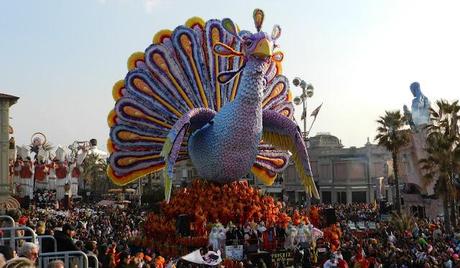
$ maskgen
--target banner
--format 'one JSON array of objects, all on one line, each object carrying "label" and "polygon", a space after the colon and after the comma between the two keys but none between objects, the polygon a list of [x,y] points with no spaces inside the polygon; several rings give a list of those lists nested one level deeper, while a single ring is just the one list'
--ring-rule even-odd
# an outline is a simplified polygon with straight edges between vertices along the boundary
[{"label": "banner", "polygon": [[381,200],[384,199],[385,193],[384,181],[384,177],[379,177],[377,178],[376,179],[376,198],[377,200]]},{"label": "banner", "polygon": [[239,260],[237,261],[243,260],[243,245],[231,245],[225,247],[225,254],[226,258],[234,260]]},{"label": "banner", "polygon": [[316,117],[318,114],[322,106],[322,104],[319,106],[314,110],[313,111],[310,116],[312,116]]},{"label": "banner", "polygon": [[293,252],[291,251],[284,250],[282,251],[273,252],[271,255],[272,264],[275,265],[282,263],[286,266],[292,266],[294,263],[294,259]]}]

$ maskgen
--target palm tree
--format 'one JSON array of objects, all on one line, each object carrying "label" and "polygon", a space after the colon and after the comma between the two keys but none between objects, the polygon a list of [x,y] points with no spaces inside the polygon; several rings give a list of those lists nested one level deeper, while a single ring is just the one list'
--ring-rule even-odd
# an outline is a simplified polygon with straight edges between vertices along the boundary
[{"label": "palm tree", "polygon": [[385,147],[391,153],[392,157],[394,173],[394,177],[396,186],[396,201],[395,205],[397,213],[401,215],[401,204],[399,184],[399,175],[398,160],[398,155],[401,147],[405,146],[409,143],[410,139],[410,135],[408,129],[403,129],[406,122],[406,117],[402,116],[400,110],[396,111],[385,111],[385,115],[380,117],[377,121],[379,124],[377,131],[378,133],[375,138],[375,141],[378,141],[378,145]]},{"label": "palm tree", "polygon": [[[443,208],[446,231],[451,232],[451,223],[454,227],[457,225],[456,212],[456,179],[456,175],[460,170],[460,138],[458,122],[460,117],[459,113],[460,107],[457,100],[451,104],[444,100],[436,101],[437,111],[430,108],[431,119],[431,123],[426,127],[427,131],[427,144],[425,149],[427,153],[427,158],[420,160],[422,170],[425,172],[424,177],[427,184],[437,179],[435,189],[437,194],[443,197]],[[449,202],[451,206],[451,213],[449,213]]]},{"label": "palm tree", "polygon": [[416,221],[413,215],[413,214],[406,212],[400,214],[392,212],[390,220],[390,225],[395,229],[401,234],[402,234],[407,230],[411,230],[414,228]]},{"label": "palm tree", "polygon": [[86,186],[87,184],[92,185],[100,179],[106,176],[107,165],[108,165],[106,160],[101,158],[96,154],[88,154],[85,158],[82,164],[83,172],[82,170],[82,175],[84,186],[83,188],[86,190]]}]

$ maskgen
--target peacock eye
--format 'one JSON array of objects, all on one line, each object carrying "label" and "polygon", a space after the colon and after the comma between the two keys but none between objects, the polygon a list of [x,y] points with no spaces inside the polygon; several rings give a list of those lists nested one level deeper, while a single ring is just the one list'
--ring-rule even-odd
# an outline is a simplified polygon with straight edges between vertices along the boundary
[{"label": "peacock eye", "polygon": [[253,43],[253,41],[249,39],[246,39],[248,40],[244,40],[246,41],[244,42],[246,46],[246,47],[250,47]]}]

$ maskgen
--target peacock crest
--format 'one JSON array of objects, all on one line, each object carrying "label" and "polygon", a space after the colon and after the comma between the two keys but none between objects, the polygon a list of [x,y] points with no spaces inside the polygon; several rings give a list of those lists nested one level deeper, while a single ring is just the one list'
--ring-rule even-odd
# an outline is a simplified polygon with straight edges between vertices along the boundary
[{"label": "peacock crest", "polygon": [[[250,57],[255,57],[268,62],[272,61],[276,64],[281,62],[284,56],[280,50],[272,54],[272,50],[274,50],[278,47],[275,41],[281,36],[281,29],[279,25],[274,26],[270,37],[266,39],[266,42],[258,43],[257,40],[269,36],[261,30],[264,18],[264,14],[262,10],[256,9],[253,16],[255,25],[257,30],[257,34],[252,34],[246,31],[238,32],[237,28],[233,21],[227,18],[222,20],[222,24],[225,30],[236,38],[241,44],[241,51],[234,50],[231,46],[218,42],[213,47],[214,53],[220,56],[227,57],[242,57],[242,65],[236,70],[219,73],[218,78],[219,82],[224,84],[232,79],[243,70],[246,65],[246,63]],[[258,51],[266,51],[269,53],[262,53]],[[271,56],[267,56],[266,54],[271,54]]]}]

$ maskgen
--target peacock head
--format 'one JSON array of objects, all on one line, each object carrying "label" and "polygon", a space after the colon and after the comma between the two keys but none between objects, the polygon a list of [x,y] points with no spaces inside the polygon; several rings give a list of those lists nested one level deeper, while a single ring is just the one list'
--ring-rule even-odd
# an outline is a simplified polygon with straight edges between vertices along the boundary
[{"label": "peacock head", "polygon": [[225,30],[241,42],[241,51],[235,51],[232,47],[220,42],[216,43],[213,48],[214,53],[220,56],[227,57],[243,57],[243,64],[238,70],[219,73],[218,79],[220,83],[227,83],[232,79],[246,67],[247,63],[251,63],[257,66],[255,71],[259,72],[262,75],[267,71],[268,67],[272,61],[280,62],[283,58],[282,52],[276,51],[277,47],[276,40],[281,36],[281,29],[279,25],[274,26],[271,34],[261,31],[264,18],[263,10],[255,9],[253,15],[255,25],[257,32],[252,34],[248,31],[239,31],[231,19],[227,18],[222,20],[222,25]]}]

